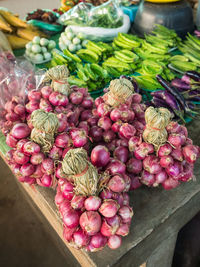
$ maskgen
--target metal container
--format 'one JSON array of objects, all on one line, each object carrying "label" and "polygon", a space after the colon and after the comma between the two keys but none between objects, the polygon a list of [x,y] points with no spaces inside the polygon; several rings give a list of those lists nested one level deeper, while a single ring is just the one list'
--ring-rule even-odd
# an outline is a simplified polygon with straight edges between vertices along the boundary
[{"label": "metal container", "polygon": [[136,17],[131,29],[132,33],[136,33],[141,36],[144,36],[144,33],[151,33],[155,26],[155,24],[161,24],[171,29],[174,29],[180,37],[184,37],[188,32],[192,32],[194,29],[193,14],[192,9],[189,3],[185,0],[180,0],[182,1],[171,3],[158,3],[142,2],[139,7]]}]

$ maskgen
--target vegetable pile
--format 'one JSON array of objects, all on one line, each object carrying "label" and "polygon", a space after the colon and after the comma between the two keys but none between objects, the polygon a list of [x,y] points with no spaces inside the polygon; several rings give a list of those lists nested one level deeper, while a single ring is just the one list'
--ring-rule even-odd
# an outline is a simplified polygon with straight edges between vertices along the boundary
[{"label": "vegetable pile", "polygon": [[[128,235],[133,214],[133,210],[130,206],[128,192],[136,189],[143,184],[154,187],[160,185],[167,190],[177,187],[182,182],[186,182],[193,178],[193,166],[200,154],[199,148],[192,144],[192,140],[188,138],[187,129],[176,122],[171,122],[171,113],[168,109],[162,108],[157,109],[152,107],[147,108],[142,102],[142,97],[138,92],[138,87],[134,79],[124,76],[111,81],[103,96],[93,100],[85,88],[76,86],[70,86],[69,71],[65,65],[59,65],[50,69],[45,73],[42,84],[38,89],[28,90],[27,99],[22,103],[15,97],[5,103],[4,110],[5,119],[2,125],[9,124],[4,133],[6,137],[6,143],[12,148],[7,154],[7,160],[13,172],[21,182],[56,188],[57,191],[55,201],[61,216],[64,227],[63,237],[74,247],[92,252],[100,250],[107,245],[112,249],[121,247],[122,237]],[[90,66],[99,66],[92,62]],[[71,52],[68,56],[76,57]]]},{"label": "vegetable pile", "polygon": [[183,56],[179,56],[179,60],[175,60],[172,56],[171,60],[171,64],[172,68],[176,69],[183,72],[191,70],[195,71],[199,71],[200,70],[199,65],[200,67],[200,40],[198,37],[194,36],[192,36],[189,32],[187,37],[185,41],[178,46],[179,50],[183,53]]},{"label": "vegetable pile", "polygon": [[150,103],[152,105],[155,107],[165,107],[169,109],[174,115],[178,120],[182,120],[185,124],[185,118],[193,118],[199,115],[199,109],[198,105],[200,100],[199,96],[200,82],[200,73],[193,71],[188,71],[180,78],[176,78],[171,81],[171,83],[163,79],[161,76],[157,75],[157,80],[165,90],[160,90],[150,93],[153,97]]},{"label": "vegetable pile", "polygon": [[[54,172],[56,171],[57,161],[61,159],[63,155],[67,152],[68,147],[80,147],[84,146],[87,150],[88,141],[87,132],[83,127],[82,129],[80,120],[89,114],[91,114],[91,110],[93,106],[93,101],[86,89],[74,87],[71,91],[68,83],[63,84],[62,74],[66,75],[68,71],[64,66],[60,66],[55,70],[48,71],[45,78],[47,81],[50,75],[56,79],[54,87],[44,86],[39,90],[33,90],[28,93],[28,100],[26,105],[20,104],[14,100],[9,101],[5,104],[6,120],[5,124],[10,123],[15,126],[7,133],[6,142],[9,146],[13,148],[12,152],[8,152],[9,158],[9,162],[13,171],[21,182],[31,181],[30,183],[37,183],[47,187],[54,186]],[[58,92],[63,90],[64,85],[65,94]],[[13,114],[12,121],[9,114]],[[67,89],[70,90],[66,96]],[[70,133],[65,133],[70,129]],[[25,167],[26,171],[22,171]],[[18,114],[20,111],[20,117]]]},{"label": "vegetable pile", "polygon": [[[132,209],[129,205],[129,197],[127,193],[130,187],[130,182],[124,179],[122,174],[114,174],[109,177],[108,174],[101,172],[97,173],[97,169],[87,160],[88,156],[83,149],[75,149],[68,152],[65,157],[62,164],[63,175],[67,177],[68,181],[65,179],[59,179],[55,201],[59,209],[64,225],[64,238],[72,245],[79,249],[84,248],[88,251],[94,252],[103,248],[106,244],[112,249],[116,249],[120,246],[122,241],[121,236],[125,236],[129,234],[129,229],[133,213]],[[109,152],[101,145],[95,147],[92,151],[91,157],[94,158],[97,151],[103,150],[106,157],[100,165],[105,166],[110,159],[109,156]],[[102,190],[104,184],[108,183],[109,189]],[[94,181],[89,182],[92,176]],[[98,181],[95,186],[94,180]],[[116,182],[121,184],[116,185]],[[113,191],[109,190],[111,187]]]},{"label": "vegetable pile", "polygon": [[35,36],[32,41],[27,43],[26,46],[26,50],[25,55],[34,63],[41,63],[45,61],[50,61],[52,56],[51,54],[53,49],[57,46],[56,45],[55,41],[46,39],[47,38],[40,38],[39,36]]},{"label": "vegetable pile", "polygon": [[[151,91],[159,88],[159,84],[155,79],[155,74],[160,74],[168,80],[175,78],[175,76],[171,70],[167,67],[170,62],[170,49],[175,47],[179,44],[180,39],[175,32],[160,25],[158,25],[152,35],[146,35],[145,40],[133,35],[123,33],[119,33],[110,45],[103,42],[97,42],[84,40],[81,45],[86,48],[80,49],[79,44],[73,46],[73,42],[80,42],[74,38],[70,43],[68,39],[73,37],[72,32],[63,33],[60,39],[60,47],[64,49],[64,45],[68,45],[68,49],[63,50],[64,55],[57,52],[54,53],[50,66],[53,66],[65,64],[69,67],[70,71],[74,73],[70,79],[70,83],[75,85],[88,87],[89,91],[104,87],[106,83],[112,79],[121,75],[133,74],[135,71],[141,75],[135,77],[140,87],[144,88]],[[106,75],[106,82],[103,82],[105,78],[100,75],[96,76],[92,72],[92,68],[88,73],[88,67],[93,63],[98,64],[101,69]],[[71,54],[75,52],[76,50],[76,54]],[[85,69],[83,67],[87,65]]]},{"label": "vegetable pile", "polygon": [[77,35],[73,33],[73,32],[70,28],[66,27],[65,30],[61,35],[59,39],[59,46],[61,50],[63,50],[67,49],[71,52],[74,52],[79,50],[88,42],[84,40],[84,35],[81,33],[77,34]]}]

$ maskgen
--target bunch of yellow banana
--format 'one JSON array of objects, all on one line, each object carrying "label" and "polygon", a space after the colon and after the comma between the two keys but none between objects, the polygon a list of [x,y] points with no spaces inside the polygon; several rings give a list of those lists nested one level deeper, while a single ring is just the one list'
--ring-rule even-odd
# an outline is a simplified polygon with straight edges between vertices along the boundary
[{"label": "bunch of yellow banana", "polygon": [[[32,40],[34,36],[37,36],[46,37],[45,35],[36,28],[28,24],[24,21],[20,19],[17,15],[15,15],[8,11],[2,10],[0,8],[0,31],[6,33],[6,36],[12,48],[13,49],[17,49],[24,48],[27,43]],[[0,47],[1,45],[1,39],[0,41]]]}]

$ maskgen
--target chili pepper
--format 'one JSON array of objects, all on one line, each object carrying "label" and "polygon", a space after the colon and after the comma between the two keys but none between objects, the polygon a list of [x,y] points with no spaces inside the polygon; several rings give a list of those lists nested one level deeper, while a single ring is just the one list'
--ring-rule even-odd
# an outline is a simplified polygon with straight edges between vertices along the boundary
[{"label": "chili pepper", "polygon": [[108,76],[108,75],[107,71],[100,66],[94,63],[93,62],[90,66],[90,67],[93,72],[94,73],[102,78],[107,78]]},{"label": "chili pepper", "polygon": [[95,80],[97,79],[98,75],[97,75],[93,72],[91,68],[91,64],[89,63],[87,63],[86,65],[85,63],[84,70],[85,73],[90,79]]},{"label": "chili pepper", "polygon": [[72,61],[74,61],[80,63],[81,63],[81,59],[76,55],[73,55],[68,49],[64,49],[66,50],[63,50],[64,55],[72,59]]}]

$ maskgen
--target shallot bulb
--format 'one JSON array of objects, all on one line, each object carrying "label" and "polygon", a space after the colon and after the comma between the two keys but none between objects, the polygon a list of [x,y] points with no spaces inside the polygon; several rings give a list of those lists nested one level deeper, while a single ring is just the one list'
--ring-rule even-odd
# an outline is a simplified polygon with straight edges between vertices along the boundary
[{"label": "shallot bulb", "polygon": [[92,164],[96,166],[97,167],[103,167],[107,165],[110,159],[110,154],[108,150],[105,146],[99,145],[95,147],[94,147],[91,153],[91,160]]},{"label": "shallot bulb", "polygon": [[109,199],[108,200],[104,200],[99,209],[99,211],[104,217],[109,218],[115,216],[119,208],[119,206],[115,200]]},{"label": "shallot bulb", "polygon": [[86,232],[90,236],[95,234],[99,232],[101,227],[101,217],[98,212],[94,211],[85,211],[85,212],[81,214],[79,222],[81,227],[85,233]]}]

